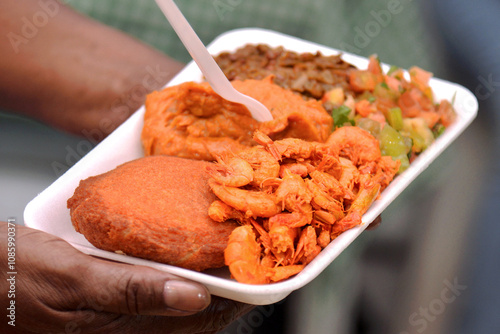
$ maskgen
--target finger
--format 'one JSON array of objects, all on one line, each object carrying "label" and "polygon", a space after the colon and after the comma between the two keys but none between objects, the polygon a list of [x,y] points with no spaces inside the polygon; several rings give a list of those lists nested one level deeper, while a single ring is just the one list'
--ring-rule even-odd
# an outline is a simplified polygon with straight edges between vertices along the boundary
[{"label": "finger", "polygon": [[[192,315],[193,311],[182,311],[182,309],[201,309],[197,295],[193,307],[193,301],[186,297],[185,286],[181,284],[182,296],[180,300],[172,297],[171,291],[164,293],[161,283],[157,293],[154,288],[149,290],[144,287],[157,286],[157,282],[183,281],[193,286],[210,298],[203,286],[151,268],[116,263],[96,258],[83,254],[61,239],[39,231],[19,227],[19,266],[23,265],[23,287],[19,292],[30,291],[23,296],[22,328],[38,332],[63,332],[72,327],[72,332],[113,333],[195,333],[200,332],[215,333],[245,312],[251,306],[218,298],[203,311]],[[144,296],[135,298],[136,302],[131,302],[133,298],[123,297],[134,293],[138,296]],[[127,311],[123,306],[130,304],[137,306]],[[158,300],[155,296],[162,294],[168,297]],[[149,313],[169,316],[144,315]],[[172,315],[185,315],[182,317],[172,317]]]},{"label": "finger", "polygon": [[128,316],[123,316],[118,319],[113,319],[111,314],[106,322],[101,317],[100,322],[106,324],[104,328],[110,332],[119,332],[123,334],[142,333],[156,334],[165,333],[202,333],[206,334],[213,333],[217,333],[221,331],[234,321],[255,307],[255,306],[234,301],[219,297],[214,296],[210,305],[202,311],[193,315],[181,317],[167,317],[145,316],[132,317]]},{"label": "finger", "polygon": [[[212,302],[206,309],[191,317],[197,321],[195,322],[191,333],[216,333],[224,329],[235,320],[253,309],[255,306],[216,296],[212,296]],[[181,328],[187,320],[185,316],[184,318],[177,318],[175,323]]]},{"label": "finger", "polygon": [[366,228],[366,230],[373,230],[379,227],[382,221],[381,215],[378,215]]},{"label": "finger", "polygon": [[168,315],[175,316],[192,314],[201,311],[210,304],[210,295],[207,289],[201,284],[183,279],[173,275],[152,268],[112,262],[91,257],[87,270],[89,277],[82,282],[78,288],[79,294],[85,301],[85,307],[98,311],[132,315]]},{"label": "finger", "polygon": [[[113,262],[89,256],[80,252],[60,238],[31,229],[20,229],[22,232],[22,249],[27,248],[26,252],[19,254],[29,253],[28,248],[35,250],[38,258],[33,265],[37,268],[33,274],[40,276],[36,280],[44,293],[43,299],[45,303],[55,309],[68,310],[80,310],[91,309],[97,311],[104,311],[127,314],[183,315],[195,313],[206,307],[210,301],[210,295],[204,286],[152,268]],[[24,263],[30,263],[28,258],[20,259]],[[23,274],[28,274],[33,270],[24,270]]]}]

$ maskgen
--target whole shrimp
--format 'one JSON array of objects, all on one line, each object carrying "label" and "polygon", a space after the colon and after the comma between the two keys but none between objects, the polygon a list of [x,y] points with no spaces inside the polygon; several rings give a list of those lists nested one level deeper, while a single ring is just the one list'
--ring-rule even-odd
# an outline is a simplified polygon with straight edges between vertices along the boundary
[{"label": "whole shrimp", "polygon": [[339,200],[344,199],[342,198],[351,199],[355,197],[351,190],[346,188],[333,176],[327,173],[316,170],[310,173],[311,178],[313,182],[317,184],[321,189],[336,199]]},{"label": "whole shrimp", "polygon": [[285,226],[293,228],[297,227],[301,227],[311,223],[312,217],[312,211],[304,213],[298,212],[285,212],[277,214],[269,218],[269,226],[281,226]]},{"label": "whole shrimp", "polygon": [[333,204],[336,205],[335,209],[333,210],[329,209],[328,211],[321,208],[316,208],[316,209],[313,213],[313,219],[318,222],[331,225],[345,216],[342,206],[339,201]]},{"label": "whole shrimp", "polygon": [[398,172],[401,164],[401,160],[394,160],[389,156],[382,156],[378,161],[376,170],[373,176],[373,181],[381,185],[381,191],[386,188],[389,184],[394,178]]},{"label": "whole shrimp", "polygon": [[218,163],[207,167],[211,177],[221,184],[234,187],[241,187],[246,185],[253,181],[254,173],[252,166],[244,159],[238,156],[234,156],[227,158],[223,158],[221,155],[216,157]]},{"label": "whole shrimp", "polygon": [[356,183],[358,183],[360,174],[359,170],[356,167],[351,160],[344,158],[340,157],[339,160],[341,167],[341,174],[339,180],[340,184],[347,189],[352,191]]},{"label": "whole shrimp", "polygon": [[317,244],[322,248],[323,248],[327,247],[331,240],[331,227],[330,225],[322,224],[318,224],[320,230],[318,234],[317,240]]},{"label": "whole shrimp", "polygon": [[351,204],[349,208],[345,217],[339,221],[335,223],[332,227],[331,234],[332,240],[341,233],[349,229],[362,223],[362,215],[366,212],[378,195],[381,187],[381,185],[377,183],[365,183],[359,191],[356,198]]},{"label": "whole shrimp", "polygon": [[282,211],[277,203],[276,196],[264,192],[248,190],[232,187],[225,186],[218,183],[214,179],[209,179],[209,186],[217,197],[226,204],[240,211],[244,212],[247,217],[270,217]]},{"label": "whole shrimp", "polygon": [[286,158],[291,158],[299,161],[303,161],[307,159],[318,159],[323,152],[327,150],[327,146],[325,144],[318,142],[310,142],[296,138],[285,138],[281,140],[275,141],[260,131],[256,131],[253,138],[256,142],[264,147],[276,160],[280,161]]},{"label": "whole shrimp", "polygon": [[307,264],[313,260],[321,251],[321,247],[317,243],[317,236],[315,230],[312,226],[308,226],[302,230],[297,246],[296,259],[294,259],[294,262],[299,262],[303,264]]},{"label": "whole shrimp", "polygon": [[273,261],[270,254],[261,259],[261,246],[256,240],[256,236],[251,225],[244,225],[235,228],[229,237],[228,245],[224,251],[225,263],[229,268],[231,274],[238,282],[250,284],[264,284],[283,280],[300,272],[304,267],[304,265],[295,265],[272,267]]},{"label": "whole shrimp", "polygon": [[332,150],[336,154],[342,157],[345,157],[349,159],[356,165],[364,164],[368,162],[377,160],[381,157],[381,153],[378,140],[367,131],[355,126],[345,126],[336,129],[329,137],[326,142],[326,143]]},{"label": "whole shrimp", "polygon": [[283,158],[288,158],[295,159],[298,161],[310,160],[315,161],[320,161],[324,153],[327,152],[328,148],[325,144],[318,142],[310,142],[306,141],[296,138],[286,138],[281,140],[273,142]]},{"label": "whole shrimp", "polygon": [[270,282],[270,268],[261,265],[261,248],[256,240],[256,236],[250,225],[236,227],[229,236],[228,244],[224,252],[225,264],[228,266],[232,276],[239,282],[251,284],[264,284]]},{"label": "whole shrimp", "polygon": [[217,222],[223,222],[232,219],[242,224],[247,223],[248,221],[248,217],[246,217],[244,213],[238,210],[219,200],[214,200],[209,207],[208,214],[210,218]]},{"label": "whole shrimp", "polygon": [[281,156],[281,152],[279,151],[271,138],[263,132],[259,130],[255,130],[253,136],[253,140],[264,147],[277,161],[281,161],[282,160]]},{"label": "whole shrimp", "polygon": [[[308,178],[305,182],[312,195],[311,205],[316,209],[315,214],[316,219],[326,222],[331,224],[345,216],[343,206],[341,202],[333,197],[325,191],[313,181]],[[324,213],[320,216],[319,215],[320,213]]]},{"label": "whole shrimp", "polygon": [[313,170],[313,166],[309,164],[303,163],[284,163],[286,164],[281,164],[280,169],[279,175],[282,179],[286,174],[286,173],[290,173],[298,175],[303,178],[304,178],[309,174],[310,170]]},{"label": "whole shrimp", "polygon": [[276,259],[277,264],[282,265],[290,265],[294,256],[295,252],[295,243],[298,236],[299,236],[300,230],[299,228],[294,228],[284,225],[276,224],[272,224],[269,230],[268,234],[270,238],[271,242],[271,251],[274,255]]},{"label": "whole shrimp", "polygon": [[238,157],[247,161],[253,169],[253,180],[249,183],[255,187],[260,188],[265,181],[270,179],[274,179],[279,176],[280,166],[279,162],[273,157],[271,153],[267,152],[263,147],[259,146],[254,146],[238,152]]},{"label": "whole shrimp", "polygon": [[282,203],[282,209],[286,209],[291,212],[310,213],[311,209],[310,202],[312,197],[305,183],[303,178],[296,174],[290,172],[286,172],[282,179],[280,184],[276,190],[275,194],[278,201]]}]

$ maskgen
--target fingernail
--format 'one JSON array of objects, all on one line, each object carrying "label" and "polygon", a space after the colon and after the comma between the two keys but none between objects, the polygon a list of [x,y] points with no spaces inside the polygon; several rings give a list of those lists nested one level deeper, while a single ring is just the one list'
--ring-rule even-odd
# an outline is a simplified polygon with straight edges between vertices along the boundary
[{"label": "fingernail", "polygon": [[201,285],[194,283],[177,280],[170,280],[165,283],[163,294],[164,300],[167,307],[178,310],[187,311],[198,311],[202,310],[208,306],[210,302],[210,295],[206,289],[206,288]]}]

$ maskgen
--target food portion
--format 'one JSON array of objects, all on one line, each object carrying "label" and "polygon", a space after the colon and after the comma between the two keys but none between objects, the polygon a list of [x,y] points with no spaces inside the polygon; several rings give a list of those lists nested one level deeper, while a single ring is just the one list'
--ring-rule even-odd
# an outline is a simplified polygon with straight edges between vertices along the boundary
[{"label": "food portion", "polygon": [[[219,159],[219,168],[211,175],[210,186],[219,199],[210,207],[210,216],[216,221],[237,220],[242,225],[232,232],[225,253],[225,260],[234,278],[243,283],[260,284],[280,281],[298,273],[334,239],[343,232],[362,223],[362,216],[378,196],[390,183],[397,174],[403,172],[416,157],[429,146],[442,131],[454,121],[455,113],[449,101],[435,102],[429,83],[432,74],[416,67],[410,69],[407,76],[403,70],[394,67],[384,74],[378,58],[371,56],[366,70],[346,65],[331,71],[337,75],[337,83],[331,86],[321,83],[323,67],[318,65],[332,60],[317,54],[299,55],[263,46],[247,46],[231,54],[221,54],[216,59],[228,77],[247,79],[272,74],[282,80],[274,80],[285,88],[298,87],[305,72],[314,75],[308,79],[309,87],[318,87],[314,91],[297,88],[305,100],[319,99],[334,121],[334,130],[326,141],[305,141],[294,138],[286,138],[276,141],[257,131],[254,140],[261,145],[238,153],[227,159]],[[258,153],[261,157],[258,165],[250,158]],[[308,65],[291,60],[308,59]],[[263,178],[263,164],[266,172]]]},{"label": "food portion", "polygon": [[260,284],[280,281],[298,273],[318,255],[320,251],[341,233],[361,223],[361,218],[372,203],[398,172],[400,161],[382,155],[377,140],[365,130],[352,126],[340,128],[331,135],[325,143],[313,142],[290,138],[274,141],[258,130],[253,138],[259,145],[221,159],[215,167],[210,168],[211,174],[209,185],[218,198],[210,207],[209,216],[220,223],[230,220],[235,220],[242,224],[231,233],[225,253],[225,261],[233,277],[241,283]]},{"label": "food portion", "polygon": [[73,196],[67,202],[74,228],[85,236],[90,243],[101,249],[195,270],[220,267],[224,265],[223,252],[227,244],[228,236],[237,225],[231,221],[216,223],[208,217],[208,208],[215,198],[208,185],[208,174],[205,168],[211,163],[164,156],[141,158],[124,164],[111,171],[81,181]]},{"label": "food portion", "polygon": [[225,100],[216,94],[206,82],[187,82],[148,94],[141,139],[146,157],[123,165],[110,172],[82,181],[68,204],[75,229],[84,235],[95,247],[196,270],[202,270],[227,265],[233,278],[242,283],[262,284],[282,281],[298,273],[341,233],[362,223],[362,216],[388,185],[454,121],[456,116],[450,101],[435,101],[429,82],[432,74],[416,67],[406,71],[394,67],[385,72],[375,56],[370,58],[366,69],[360,69],[344,61],[341,55],[325,56],[320,53],[297,53],[264,45],[248,45],[233,52],[214,57],[237,90],[262,102],[272,113],[273,121],[257,123],[245,107]]},{"label": "food portion", "polygon": [[341,55],[325,56],[318,52],[301,54],[286,50],[281,47],[272,48],[266,45],[247,45],[231,53],[226,52],[214,57],[228,78],[237,80],[258,79],[274,74],[274,83],[299,94],[305,99],[319,100],[333,119],[335,128],[347,125],[354,125],[367,130],[379,140],[383,153],[401,161],[401,171],[405,170],[413,160],[439,136],[445,128],[454,122],[456,115],[449,100],[435,101],[429,81],[433,74],[414,66],[407,71],[394,66],[384,72],[377,56],[370,57],[367,67],[362,70],[342,60]]},{"label": "food portion", "polygon": [[271,77],[261,80],[232,81],[233,86],[239,91],[260,101],[269,109],[273,116],[273,121],[259,123],[252,118],[246,107],[225,100],[215,93],[207,83],[188,82],[153,93],[147,96],[143,131],[141,137],[146,155],[165,154],[194,159],[213,161],[217,155],[227,152],[235,152],[255,144],[252,140],[252,134],[257,129],[276,139],[288,137],[296,137],[308,140],[325,141],[331,131],[333,122],[329,114],[325,111],[320,102],[315,100],[305,101],[299,96],[273,83]]},{"label": "food portion", "polygon": [[275,84],[299,94],[306,98],[319,100],[331,89],[338,87],[349,91],[349,84],[347,80],[348,70],[356,68],[343,60],[341,55],[325,56],[319,52],[313,53],[298,53],[279,47],[273,48],[264,44],[253,45],[249,44],[232,52],[223,52],[214,58],[229,80],[245,80],[250,79],[261,80],[273,74]]},{"label": "food portion", "polygon": [[332,111],[337,127],[347,123],[356,125],[367,130],[379,139],[382,153],[401,161],[401,172],[409,167],[410,162],[434,142],[435,138],[441,134],[445,128],[454,122],[456,114],[449,100],[435,101],[433,93],[428,83],[433,74],[416,67],[410,68],[406,74],[401,68],[392,67],[384,74],[378,58],[371,56],[366,70],[357,69],[350,71],[349,78],[350,86],[356,94],[348,96],[341,105],[334,89],[325,95],[324,100],[337,103],[337,107]]}]

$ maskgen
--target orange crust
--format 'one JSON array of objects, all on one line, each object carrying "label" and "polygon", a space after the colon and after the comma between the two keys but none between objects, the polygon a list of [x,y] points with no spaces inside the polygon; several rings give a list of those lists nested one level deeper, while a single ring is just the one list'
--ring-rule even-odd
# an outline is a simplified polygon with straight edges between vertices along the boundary
[{"label": "orange crust", "polygon": [[164,156],[153,156],[135,160],[124,164],[106,173],[81,181],[74,194],[67,202],[73,224],[76,230],[84,235],[95,247],[110,251],[121,251],[128,255],[199,271],[210,268],[216,268],[224,265],[224,253],[230,233],[238,225],[233,222],[216,223],[208,217],[208,207],[216,199],[208,185],[207,162]]},{"label": "orange crust", "polygon": [[287,137],[295,137],[310,141],[324,142],[331,132],[333,124],[332,118],[317,100],[305,101],[302,97],[273,83],[271,77],[261,80],[232,81],[233,85],[237,90],[262,102],[270,111],[274,117],[272,121],[259,123],[252,118],[245,106],[224,100],[214,92],[208,83],[187,82],[152,93],[147,96],[145,107],[144,125],[141,135],[142,144],[146,155],[170,155],[186,158],[211,161],[227,152],[236,152],[255,144],[251,137],[257,128],[275,140]]}]

